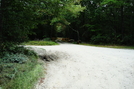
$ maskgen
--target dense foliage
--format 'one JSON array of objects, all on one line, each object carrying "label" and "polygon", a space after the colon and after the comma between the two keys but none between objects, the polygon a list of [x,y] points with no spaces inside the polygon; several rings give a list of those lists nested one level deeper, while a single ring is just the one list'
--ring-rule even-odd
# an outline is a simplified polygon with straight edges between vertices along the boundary
[{"label": "dense foliage", "polygon": [[133,32],[134,26],[133,28],[134,22],[134,1],[132,0],[29,0],[31,1],[25,0],[11,0],[13,1],[5,0],[0,0],[0,30],[1,28],[0,35],[0,48],[1,52],[10,50],[15,47],[13,46],[19,44],[22,42],[27,41],[30,36],[30,39],[39,39],[55,37],[60,37],[60,36],[77,40],[80,40],[97,44],[114,44],[133,45],[134,41],[133,37],[134,31]]},{"label": "dense foliage", "polygon": [[[51,21],[50,20],[46,19],[45,24],[42,24],[38,25],[38,28],[34,30],[37,34],[38,35],[32,36],[30,37],[33,38],[39,38],[41,39],[45,37],[64,37],[71,38],[77,40],[81,40],[87,42],[98,44],[112,44],[129,45],[133,45],[134,43],[134,38],[133,40],[134,34],[133,28],[134,30],[134,1],[132,0],[81,0],[80,4],[84,7],[86,7],[86,9],[77,16],[75,17],[71,15],[66,11],[68,14],[63,14],[65,19],[60,20],[52,26],[51,24],[50,26]],[[58,21],[58,18],[54,18],[52,21],[53,22]],[[60,16],[60,13],[58,13],[58,16]],[[48,17],[51,18],[51,16]],[[46,16],[44,17],[47,18]]]},{"label": "dense foliage", "polygon": [[80,1],[81,0],[22,0],[10,0],[12,1],[6,0],[0,0],[0,30],[1,28],[0,37],[0,47],[1,51],[9,50],[10,47],[16,45],[20,44],[20,43],[25,41],[28,39],[28,35],[32,34],[36,34],[41,35],[37,33],[39,32],[34,32],[32,29],[36,28],[38,24],[48,24],[48,23],[56,27],[58,21],[66,22],[67,25],[68,23],[65,18],[64,16],[68,14],[72,16],[76,17],[79,13],[80,12],[84,10],[84,8],[79,5]]},{"label": "dense foliage", "polygon": [[132,0],[82,0],[81,4],[84,6],[86,6],[86,11],[85,9],[78,18],[72,20],[71,18],[72,23],[71,26],[79,32],[81,40],[93,43],[100,44],[116,44],[129,45],[133,45],[134,43],[134,38],[133,40],[134,34],[134,12],[134,1]]},{"label": "dense foliage", "polygon": [[[32,0],[30,1],[26,0],[20,1],[22,0],[11,0],[13,1],[5,0],[1,0],[0,3],[0,30],[1,28],[0,35],[0,46],[1,50],[5,50],[9,48],[10,47],[25,41],[28,39],[28,35],[31,39],[41,39],[47,37],[54,37],[61,36],[75,39],[98,44],[99,43],[114,44],[118,44],[133,45],[134,41],[133,39],[134,27],[133,28],[134,22],[134,11],[133,7],[134,5],[134,1],[132,0],[81,0]],[[30,35],[33,34],[35,35]]]}]

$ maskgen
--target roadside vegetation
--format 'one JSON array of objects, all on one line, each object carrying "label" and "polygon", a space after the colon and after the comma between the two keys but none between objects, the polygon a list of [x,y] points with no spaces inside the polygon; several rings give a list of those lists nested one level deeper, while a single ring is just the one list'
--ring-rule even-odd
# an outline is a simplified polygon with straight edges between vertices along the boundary
[{"label": "roadside vegetation", "polygon": [[[26,48],[22,46],[14,45],[13,43],[13,45],[8,47],[8,45],[4,47],[7,49],[3,49],[1,53],[0,51],[0,89],[33,89],[33,88],[35,84],[38,80],[44,73],[43,63],[38,62],[39,59],[37,54],[33,51]],[[45,39],[41,41],[32,41],[24,42],[20,45],[57,45],[59,44],[48,39]]]},{"label": "roadside vegetation", "polygon": [[4,52],[2,57],[1,55],[0,58],[0,89],[31,89],[35,86],[34,85],[37,81],[44,73],[43,64],[39,63],[38,60],[38,56],[34,52],[27,49],[23,47],[19,47],[18,46],[14,47],[14,50],[9,50]]},{"label": "roadside vegetation", "polygon": [[58,43],[51,41],[31,41],[23,43],[25,45],[38,45],[42,46],[49,45],[58,45]]},{"label": "roadside vegetation", "polygon": [[134,46],[129,46],[117,45],[107,45],[109,44],[105,45],[101,45],[95,44],[84,43],[80,43],[80,45],[92,46],[99,47],[114,48],[125,49],[134,49]]}]

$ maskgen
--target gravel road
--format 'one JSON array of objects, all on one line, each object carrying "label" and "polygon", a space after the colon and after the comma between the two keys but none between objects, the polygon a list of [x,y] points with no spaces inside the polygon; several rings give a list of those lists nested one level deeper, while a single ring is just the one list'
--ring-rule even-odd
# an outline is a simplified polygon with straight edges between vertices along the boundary
[{"label": "gravel road", "polygon": [[54,46],[34,46],[32,47],[42,48],[46,49],[46,50],[49,54],[53,54],[57,55],[58,59],[53,61],[49,62],[46,63],[46,73],[44,76],[38,83],[35,87],[37,88],[35,89],[134,89],[134,50],[126,49],[120,49],[108,48],[98,47],[86,46],[70,44],[60,44],[62,45]]}]

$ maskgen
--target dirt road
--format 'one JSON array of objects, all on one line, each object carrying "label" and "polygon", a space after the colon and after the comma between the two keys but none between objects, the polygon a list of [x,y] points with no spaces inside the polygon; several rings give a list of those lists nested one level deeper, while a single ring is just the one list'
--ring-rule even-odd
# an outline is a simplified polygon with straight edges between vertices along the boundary
[{"label": "dirt road", "polygon": [[47,52],[52,53],[58,56],[58,59],[54,61],[49,62],[46,64],[47,68],[46,75],[44,75],[45,78],[40,81],[36,86],[36,89],[134,89],[134,50],[122,49],[105,48],[99,47],[83,46],[79,45],[67,44],[62,44],[58,46],[37,46],[35,47],[47,49],[46,50]]}]

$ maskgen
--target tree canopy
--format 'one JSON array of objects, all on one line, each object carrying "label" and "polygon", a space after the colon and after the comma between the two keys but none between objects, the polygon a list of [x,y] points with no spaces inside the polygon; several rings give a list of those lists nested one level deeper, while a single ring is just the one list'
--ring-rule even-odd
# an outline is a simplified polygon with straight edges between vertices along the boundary
[{"label": "tree canopy", "polygon": [[99,44],[116,44],[129,45],[133,45],[134,41],[133,39],[134,35],[134,30],[133,32],[134,26],[134,1],[132,0],[0,0],[0,45],[1,49],[5,49],[11,46],[12,45],[16,45],[27,40],[30,36],[30,39],[38,38],[41,39],[45,37],[54,37],[61,36],[78,40],[78,39],[87,42]]},{"label": "tree canopy", "polygon": [[0,45],[1,49],[5,49],[12,45],[15,45],[25,41],[28,39],[28,35],[33,34],[35,33],[33,32],[35,31],[31,30],[37,28],[37,25],[40,24],[47,24],[49,21],[49,24],[53,25],[58,22],[61,21],[66,21],[67,25],[69,22],[66,20],[65,15],[69,14],[71,16],[76,17],[79,13],[80,12],[84,10],[84,6],[83,8],[80,4],[80,0],[10,0],[12,1],[6,0],[1,0],[0,3],[0,26],[1,30],[0,37]]},{"label": "tree canopy", "polygon": [[71,20],[72,22],[71,26],[78,31],[79,31],[81,40],[92,43],[101,44],[114,44],[129,45],[133,45],[134,41],[133,38],[134,30],[133,32],[134,26],[133,28],[134,22],[134,1],[132,0],[82,0],[81,3],[82,6],[86,6],[86,9],[82,12],[78,18]]}]

